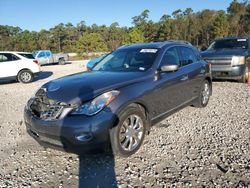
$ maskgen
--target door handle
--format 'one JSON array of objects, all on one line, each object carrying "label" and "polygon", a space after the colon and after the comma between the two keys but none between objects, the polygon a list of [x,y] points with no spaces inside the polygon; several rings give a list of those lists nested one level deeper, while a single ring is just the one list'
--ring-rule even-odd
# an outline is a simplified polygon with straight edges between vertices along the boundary
[{"label": "door handle", "polygon": [[188,80],[188,75],[184,76],[181,78],[181,81],[185,81]]}]

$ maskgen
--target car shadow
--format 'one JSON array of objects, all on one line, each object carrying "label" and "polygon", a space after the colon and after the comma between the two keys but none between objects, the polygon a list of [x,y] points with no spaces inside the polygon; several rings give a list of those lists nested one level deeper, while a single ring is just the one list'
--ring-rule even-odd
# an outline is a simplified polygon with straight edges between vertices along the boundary
[{"label": "car shadow", "polygon": [[18,82],[14,79],[10,80],[6,80],[2,79],[1,81],[0,79],[0,85],[11,84],[17,83]]},{"label": "car shadow", "polygon": [[[47,66],[60,65],[57,61],[56,63],[53,63],[41,65],[40,66],[44,67],[42,66]],[[64,65],[66,65],[73,64],[71,62],[65,62]],[[63,65],[62,64],[62,66],[63,66]]]},{"label": "car shadow", "polygon": [[111,154],[100,154],[96,155],[89,155],[79,156],[79,188],[87,188],[85,187],[91,188],[95,188],[99,187],[100,188],[107,187],[109,188],[118,187],[116,179],[115,169],[115,165],[114,156]]},{"label": "car shadow", "polygon": [[53,72],[49,71],[44,71],[40,72],[38,76],[34,77],[33,83],[35,81],[42,80],[48,78],[53,75]]},{"label": "car shadow", "polygon": [[234,83],[240,83],[236,80],[232,80],[224,79],[214,79],[211,81],[220,83],[224,82],[228,82],[231,83],[229,82]]}]

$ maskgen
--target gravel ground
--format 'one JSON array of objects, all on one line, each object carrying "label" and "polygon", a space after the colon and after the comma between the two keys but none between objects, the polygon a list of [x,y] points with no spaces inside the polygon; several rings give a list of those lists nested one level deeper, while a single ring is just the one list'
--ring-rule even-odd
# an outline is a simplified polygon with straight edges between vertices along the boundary
[{"label": "gravel ground", "polygon": [[10,83],[0,84],[0,187],[126,187],[250,187],[250,85],[228,82],[213,82],[213,95],[207,107],[203,109],[188,107],[168,118],[160,124],[153,127],[151,133],[147,136],[141,149],[134,155],[126,159],[104,154],[97,155],[79,156],[41,147],[33,139],[27,135],[23,121],[23,109],[26,102],[42,84],[52,79],[83,70],[79,63],[74,63],[63,66],[55,65],[41,67],[44,71],[36,81],[30,84]]}]

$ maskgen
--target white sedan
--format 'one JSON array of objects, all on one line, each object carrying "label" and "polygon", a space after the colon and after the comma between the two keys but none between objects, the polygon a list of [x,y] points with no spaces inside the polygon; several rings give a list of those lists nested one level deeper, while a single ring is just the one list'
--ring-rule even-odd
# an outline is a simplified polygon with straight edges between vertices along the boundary
[{"label": "white sedan", "polygon": [[8,80],[13,79],[23,83],[29,83],[33,80],[34,76],[38,75],[40,71],[40,66],[38,65],[38,61],[34,59],[33,55],[31,53],[23,52],[22,52],[1,51],[0,52],[0,80]]}]

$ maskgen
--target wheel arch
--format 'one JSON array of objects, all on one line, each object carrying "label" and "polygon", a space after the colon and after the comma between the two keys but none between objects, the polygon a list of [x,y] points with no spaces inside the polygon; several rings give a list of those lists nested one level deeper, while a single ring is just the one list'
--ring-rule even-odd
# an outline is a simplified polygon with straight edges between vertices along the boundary
[{"label": "wheel arch", "polygon": [[[151,127],[151,123],[150,119],[149,110],[147,106],[147,104],[146,106],[143,102],[139,101],[132,101],[128,103],[127,103],[121,107],[118,114],[122,112],[123,109],[129,106],[134,106],[140,108],[144,115],[145,115],[147,123],[146,128],[147,126],[147,133],[148,135]],[[119,123],[117,122],[116,121],[115,126]],[[118,119],[117,121],[119,121]]]},{"label": "wheel arch", "polygon": [[28,68],[21,68],[23,69],[19,70],[16,76],[16,80],[18,81],[18,76],[21,71],[28,71],[32,73],[33,76],[34,73]]}]

